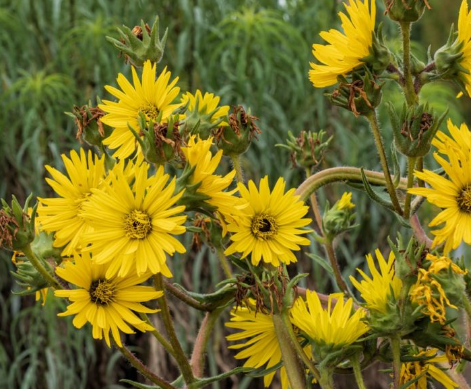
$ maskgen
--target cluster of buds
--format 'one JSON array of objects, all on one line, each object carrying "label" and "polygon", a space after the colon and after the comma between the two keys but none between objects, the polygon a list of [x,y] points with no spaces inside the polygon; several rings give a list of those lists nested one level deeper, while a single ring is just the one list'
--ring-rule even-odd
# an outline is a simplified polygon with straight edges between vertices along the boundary
[{"label": "cluster of buds", "polygon": [[17,199],[13,195],[11,206],[11,208],[5,200],[1,199],[2,207],[0,210],[0,248],[2,247],[11,250],[20,251],[31,244],[35,236],[35,214],[36,209],[33,210],[31,219],[28,213],[28,207],[32,197],[32,194],[26,200],[24,208],[21,207]]}]

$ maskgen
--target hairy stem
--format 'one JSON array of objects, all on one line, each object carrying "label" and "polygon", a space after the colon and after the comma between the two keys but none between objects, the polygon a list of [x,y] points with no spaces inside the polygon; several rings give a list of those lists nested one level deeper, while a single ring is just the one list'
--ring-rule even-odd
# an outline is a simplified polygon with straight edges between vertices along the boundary
[{"label": "hairy stem", "polygon": [[49,271],[45,268],[41,262],[36,256],[32,250],[30,243],[22,249],[22,250],[25,255],[31,263],[35,268],[48,283],[51,288],[58,289],[62,289],[58,282]]},{"label": "hairy stem", "polygon": [[[407,189],[409,189],[413,187],[414,179],[414,171],[416,163],[416,158],[412,157],[408,157],[408,166],[407,185]],[[407,192],[406,195],[405,203],[404,208],[404,218],[409,220],[410,216],[412,194],[411,194]]]},{"label": "hairy stem", "polygon": [[351,361],[354,373],[355,378],[359,389],[366,389],[363,379],[361,369],[359,355],[359,353],[355,353],[351,359]]},{"label": "hairy stem", "polygon": [[118,346],[119,351],[121,352],[123,356],[127,358],[131,365],[135,368],[145,377],[157,385],[158,385],[163,389],[177,389],[167,381],[150,371],[148,367],[144,365],[142,361],[140,360],[127,348],[125,346],[121,347]]},{"label": "hairy stem", "polygon": [[227,278],[231,278],[233,277],[231,268],[228,260],[224,253],[224,249],[222,247],[218,247],[216,251],[222,268],[226,277]]},{"label": "hairy stem", "polygon": [[236,176],[237,182],[242,183],[244,183],[244,180],[242,167],[240,161],[240,155],[231,155],[231,158],[230,156],[233,166],[233,167],[236,172]]},{"label": "hairy stem", "polygon": [[[184,379],[187,384],[189,384],[195,381],[190,364],[178,339],[174,327],[166,297],[166,293],[164,291],[164,295],[158,299],[159,306],[161,309],[161,315],[171,346],[175,353],[175,358]],[[164,290],[163,285],[162,276],[158,274],[154,276],[154,284],[156,290]]]},{"label": "hairy stem", "polygon": [[410,219],[410,224],[414,233],[414,235],[417,240],[420,244],[425,244],[425,247],[429,249],[432,247],[433,242],[427,235],[423,229],[421,225],[417,215],[415,213]]},{"label": "hairy stem", "polygon": [[333,373],[332,369],[328,368],[325,368],[321,369],[321,375],[320,380],[319,382],[322,389],[333,389],[335,388],[333,378]]},{"label": "hairy stem", "polygon": [[401,358],[401,340],[399,336],[395,336],[390,338],[391,348],[392,348],[393,360],[393,372],[394,376],[393,387],[395,389],[399,389],[400,385]]},{"label": "hairy stem", "polygon": [[163,285],[166,291],[170,292],[173,295],[188,305],[198,310],[203,311],[210,311],[214,308],[207,304],[201,303],[186,293],[182,290],[176,287],[167,281],[163,279]]},{"label": "hairy stem", "polygon": [[401,28],[403,48],[403,59],[404,87],[404,92],[406,99],[407,104],[409,107],[414,105],[417,101],[417,94],[416,94],[412,77],[411,68],[410,40],[411,23],[409,22],[403,22],[400,24]]},{"label": "hairy stem", "polygon": [[[176,356],[174,351],[172,347],[168,341],[160,334],[160,332],[154,329],[153,331],[150,331],[152,334],[164,348],[170,355],[176,359]],[[148,324],[153,327],[154,326],[148,317],[145,313],[141,313],[139,314],[141,318],[141,319],[145,321]]]},{"label": "hairy stem", "polygon": [[380,133],[380,129],[375,110],[370,113],[366,117],[370,123],[370,124],[374,137],[376,147],[380,158],[380,162],[383,170],[385,181],[386,187],[392,202],[393,206],[395,210],[399,215],[403,214],[397,195],[391,176],[389,168],[382,138]]},{"label": "hairy stem", "polygon": [[331,267],[332,267],[337,285],[341,291],[345,293],[345,296],[352,297],[347,285],[345,281],[342,276],[338,262],[332,242],[326,241],[325,246],[326,252],[330,262]]},{"label": "hairy stem", "polygon": [[[313,192],[310,196],[311,205],[315,218],[316,223],[318,227],[320,235],[323,236],[322,217],[319,208],[319,206],[315,192]],[[311,175],[311,169],[307,168],[306,169],[306,179],[308,179]]]}]

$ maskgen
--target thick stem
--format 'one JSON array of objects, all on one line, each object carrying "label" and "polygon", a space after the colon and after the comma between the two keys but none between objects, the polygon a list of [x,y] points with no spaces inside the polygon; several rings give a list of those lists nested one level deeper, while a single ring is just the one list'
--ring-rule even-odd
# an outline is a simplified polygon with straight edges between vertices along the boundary
[{"label": "thick stem", "polygon": [[383,170],[385,181],[386,186],[394,208],[396,212],[400,215],[403,213],[401,208],[393,182],[391,177],[390,170],[388,164],[383,142],[381,137],[379,125],[375,111],[370,112],[366,117],[370,123],[370,124],[374,137],[376,147],[380,158],[380,162]]},{"label": "thick stem", "polygon": [[217,250],[217,254],[222,268],[226,277],[227,278],[231,278],[233,277],[231,268],[229,263],[224,253],[224,251],[222,247],[218,247]]},{"label": "thick stem", "polygon": [[231,155],[231,158],[230,156],[233,166],[233,167],[236,172],[236,178],[238,182],[243,184],[244,182],[243,172],[240,161],[240,155]]},{"label": "thick stem", "polygon": [[[423,157],[419,157],[417,160],[416,166],[416,170],[420,172],[423,172],[424,165],[424,161]],[[421,187],[425,187],[425,183],[422,179],[418,179],[418,186]]]},{"label": "thick stem", "polygon": [[[195,381],[190,364],[183,350],[176,334],[175,330],[166,298],[165,291],[164,294],[158,301],[161,311],[161,315],[171,346],[175,353],[175,359],[180,369],[185,382],[189,384]],[[163,287],[162,276],[158,274],[154,276],[154,284],[156,290],[164,290]]]},{"label": "thick stem", "polygon": [[400,385],[401,360],[401,340],[399,336],[395,336],[390,338],[391,348],[392,348],[393,360],[393,372],[394,376],[393,387],[395,389],[399,389]]},{"label": "thick stem", "polygon": [[[311,205],[315,218],[316,223],[318,227],[320,235],[323,236],[322,217],[320,212],[318,203],[317,198],[315,192],[313,192],[310,196]],[[306,171],[306,179],[308,179],[311,175],[311,169],[307,168]]]},{"label": "thick stem", "polygon": [[[349,182],[362,183],[361,169],[354,167],[336,167],[323,170],[311,176],[300,185],[296,191],[296,195],[300,196],[301,200],[306,201],[312,193],[313,193],[323,186],[336,182]],[[386,180],[383,173],[369,170],[364,170],[364,173],[368,182],[372,185],[386,186]],[[399,189],[403,190],[407,190],[407,181],[405,178],[401,178],[399,185]],[[390,175],[390,179],[392,183],[392,178]]]},{"label": "thick stem", "polygon": [[[161,335],[159,331],[155,330],[149,332],[153,333],[152,334],[164,348],[166,351],[176,359],[176,355],[169,342]],[[146,321],[146,323],[153,327],[154,326],[153,324],[145,313],[140,313],[140,316],[142,320]]]},{"label": "thick stem", "polygon": [[177,389],[167,381],[153,373],[127,348],[124,346],[122,347],[118,347],[119,351],[121,352],[124,357],[126,357],[133,367],[137,369],[141,374],[154,383],[159,386],[163,389]]},{"label": "thick stem", "polygon": [[211,333],[220,315],[224,311],[224,307],[221,307],[213,311],[206,313],[205,317],[198,332],[197,338],[196,338],[190,362],[195,377],[203,377],[204,373],[205,358],[204,357],[207,344],[210,338]]},{"label": "thick stem", "polygon": [[210,311],[214,308],[207,304],[201,303],[186,293],[182,290],[176,287],[167,281],[163,279],[163,285],[166,291],[170,292],[173,295],[188,305],[198,310],[205,311]]},{"label": "thick stem", "polygon": [[328,368],[325,368],[321,369],[321,375],[320,380],[319,382],[322,389],[333,389],[335,388],[333,378],[333,373],[332,369]]},{"label": "thick stem", "polygon": [[410,219],[410,224],[414,233],[414,235],[417,240],[420,244],[425,244],[425,247],[429,249],[432,247],[433,242],[427,235],[423,229],[421,225],[417,215],[415,213]]},{"label": "thick stem", "polygon": [[58,289],[62,289],[59,283],[43,265],[40,261],[36,256],[32,250],[30,244],[29,244],[22,249],[22,250],[25,255],[31,263],[35,268],[48,283],[51,288]]},{"label": "thick stem", "polygon": [[412,77],[411,68],[410,40],[411,23],[409,22],[401,22],[401,28],[403,48],[403,58],[404,88],[404,93],[406,98],[407,104],[409,107],[415,104],[417,100],[417,94],[416,94]]},{"label": "thick stem", "polygon": [[283,360],[286,370],[291,389],[306,389],[306,379],[303,364],[299,358],[293,343],[290,337],[287,329],[280,314],[273,314],[273,321]]},{"label": "thick stem", "polygon": [[330,262],[331,267],[332,267],[337,285],[341,291],[345,293],[346,296],[351,297],[351,294],[345,281],[342,276],[340,269],[332,242],[326,241],[325,246],[326,252]]},{"label": "thick stem", "polygon": [[363,379],[361,369],[359,355],[359,353],[356,353],[351,359],[351,361],[354,373],[355,378],[359,389],[366,389]]},{"label": "thick stem", "polygon": [[[414,171],[416,163],[416,158],[412,157],[408,157],[408,168],[407,185],[407,189],[409,189],[413,187],[414,179]],[[404,218],[409,220],[410,216],[412,194],[411,194],[407,192],[406,195],[405,203],[404,208]]]}]

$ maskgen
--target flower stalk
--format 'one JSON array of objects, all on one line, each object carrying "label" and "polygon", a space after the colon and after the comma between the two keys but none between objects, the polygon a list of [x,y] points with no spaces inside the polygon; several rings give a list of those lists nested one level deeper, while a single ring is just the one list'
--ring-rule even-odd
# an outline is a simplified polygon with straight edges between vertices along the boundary
[{"label": "flower stalk", "polygon": [[[408,157],[408,168],[407,183],[407,187],[408,189],[413,187],[414,181],[414,171],[416,164],[417,159],[413,157]],[[405,220],[410,218],[411,208],[412,194],[408,192],[407,192],[405,200],[404,211],[404,216]]]},{"label": "flower stalk", "polygon": [[36,256],[32,250],[30,244],[27,244],[22,250],[25,255],[31,263],[52,288],[57,289],[63,289],[58,282],[44,266],[41,262]]},{"label": "flower stalk", "polygon": [[362,375],[360,362],[359,353],[357,353],[352,356],[351,361],[352,366],[354,373],[355,378],[359,389],[366,389],[363,379]]},{"label": "flower stalk", "polygon": [[390,338],[390,342],[393,356],[393,376],[394,374],[393,387],[395,389],[399,389],[400,387],[400,383],[401,361],[401,340],[399,336],[394,336]]},{"label": "flower stalk", "polygon": [[410,40],[411,23],[409,22],[400,22],[402,38],[403,48],[403,59],[404,87],[404,93],[407,103],[409,107],[413,105],[417,102],[417,94],[416,94],[412,77],[411,68]]}]

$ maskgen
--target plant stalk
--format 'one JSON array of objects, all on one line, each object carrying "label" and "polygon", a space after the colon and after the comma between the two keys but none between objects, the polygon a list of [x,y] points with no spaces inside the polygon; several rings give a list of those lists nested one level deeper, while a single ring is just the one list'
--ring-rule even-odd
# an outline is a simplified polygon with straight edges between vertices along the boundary
[{"label": "plant stalk", "polygon": [[335,388],[333,378],[333,373],[332,369],[328,368],[324,368],[322,369],[321,370],[321,376],[319,382],[322,389],[333,389]]},{"label": "plant stalk", "polygon": [[49,286],[55,289],[62,289],[59,283],[43,265],[39,259],[36,256],[32,250],[30,243],[22,249],[22,250],[25,255],[31,263],[42,276],[49,284]]},{"label": "plant stalk", "polygon": [[236,172],[236,178],[238,183],[244,183],[244,180],[242,167],[240,161],[240,155],[232,155],[230,156],[233,166],[233,167]]},{"label": "plant stalk", "polygon": [[416,94],[412,77],[411,68],[410,40],[411,24],[409,21],[400,23],[401,29],[403,48],[403,59],[404,87],[404,92],[406,99],[407,105],[410,107],[414,105],[417,101],[417,94]]},{"label": "plant stalk", "polygon": [[231,268],[226,256],[225,257],[224,250],[222,247],[218,247],[216,251],[222,268],[226,278],[231,278],[233,277]]},{"label": "plant stalk", "polygon": [[[409,189],[413,187],[414,181],[414,171],[416,164],[416,158],[412,157],[408,157],[408,166],[407,185],[407,189]],[[413,195],[408,192],[407,191],[406,196],[404,208],[404,218],[409,220],[410,216],[411,206],[412,196]]]},{"label": "plant stalk", "polygon": [[[315,192],[313,192],[310,196],[311,205],[315,219],[317,225],[319,230],[320,235],[323,236],[322,217],[319,208],[319,206]],[[311,170],[308,168],[306,168],[306,179],[308,179],[311,175]]]},{"label": "plant stalk", "polygon": [[338,262],[332,242],[331,242],[326,239],[325,246],[326,252],[330,262],[331,267],[332,267],[337,285],[342,292],[348,297],[352,297],[347,285],[345,281],[342,276]]},{"label": "plant stalk", "polygon": [[351,361],[354,373],[355,378],[359,389],[366,389],[363,379],[361,369],[359,357],[359,353],[355,353],[351,359]]},{"label": "plant stalk", "polygon": [[[170,355],[176,359],[176,356],[174,351],[172,347],[168,341],[160,334],[160,332],[154,329],[153,331],[150,331],[152,334],[164,348]],[[147,321],[145,322],[153,327],[153,324],[145,313],[140,313],[140,316],[142,320]]]},{"label": "plant stalk", "polygon": [[394,336],[390,338],[390,340],[393,357],[393,372],[394,376],[393,387],[395,389],[399,389],[400,387],[400,383],[401,361],[401,340],[399,336]]}]

